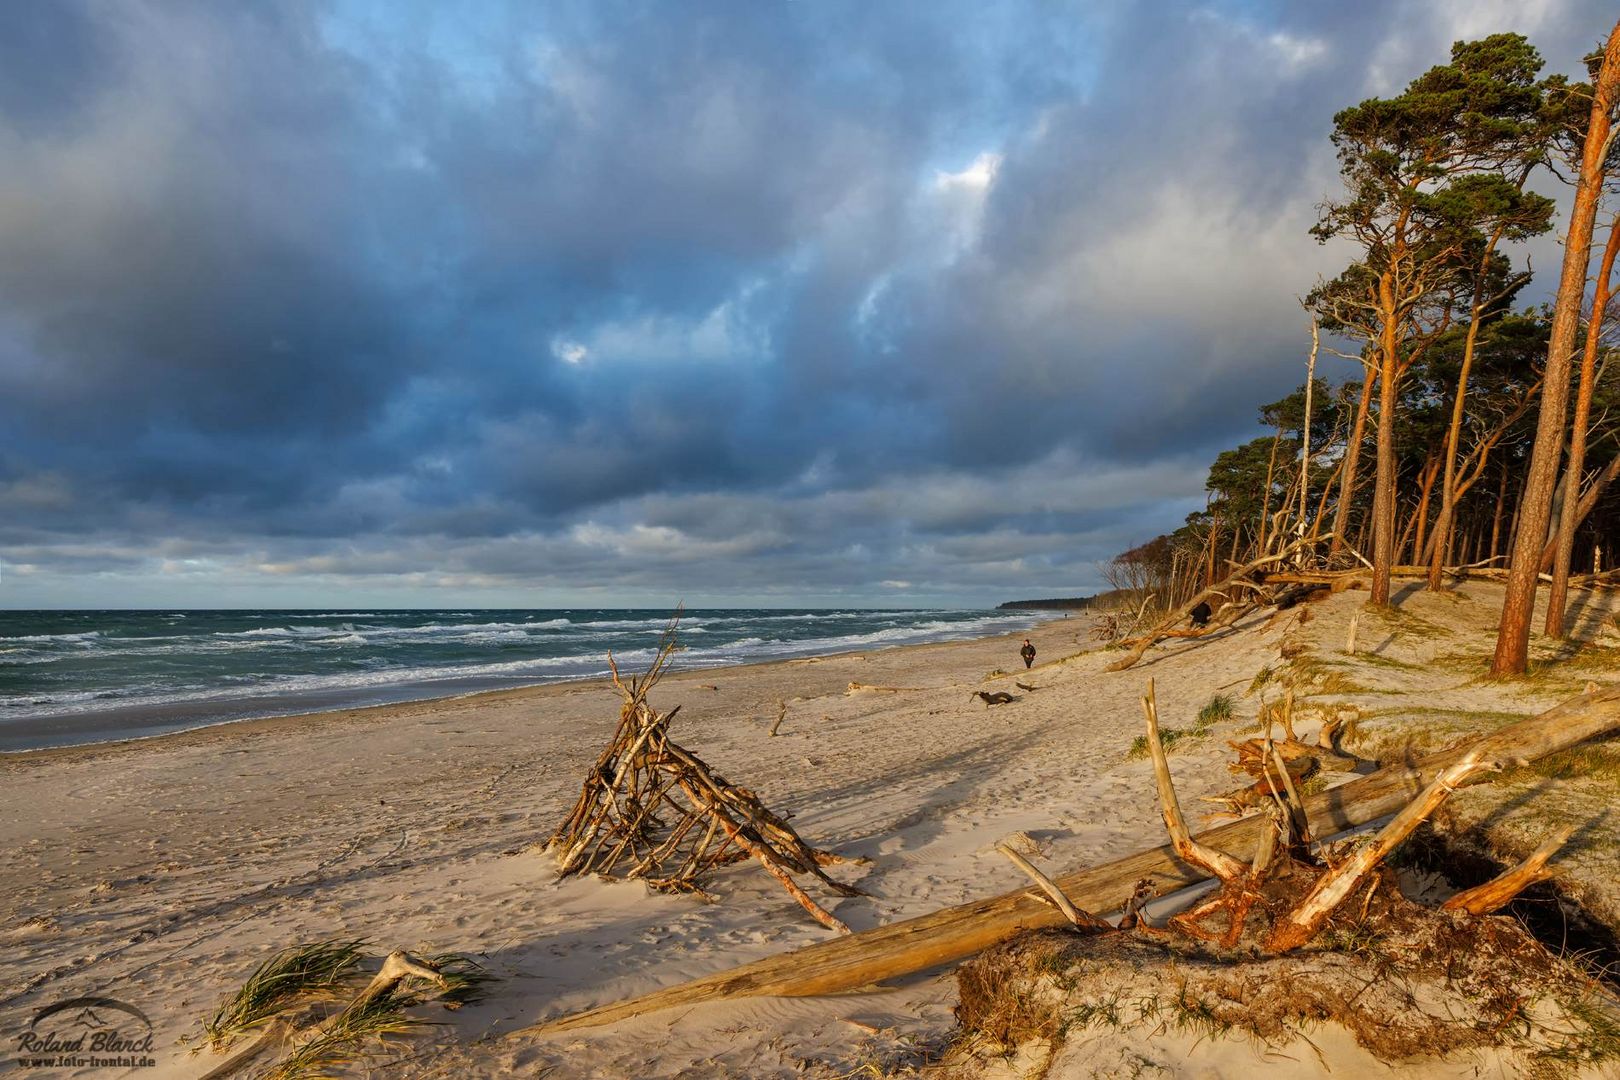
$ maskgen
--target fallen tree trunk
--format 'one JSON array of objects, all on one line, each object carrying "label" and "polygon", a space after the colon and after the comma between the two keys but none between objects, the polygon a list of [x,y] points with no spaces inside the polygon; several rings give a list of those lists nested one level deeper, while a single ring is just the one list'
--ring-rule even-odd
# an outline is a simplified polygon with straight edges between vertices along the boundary
[{"label": "fallen tree trunk", "polygon": [[[551,1033],[601,1025],[660,1009],[749,996],[815,996],[856,990],[978,953],[1024,930],[1062,925],[1065,916],[1021,889],[770,957],[638,997],[524,1028],[512,1034]],[[1620,686],[1573,699],[1534,717],[1507,726],[1490,736],[1424,758],[1414,765],[1386,768],[1304,800],[1313,836],[1324,838],[1400,810],[1447,768],[1470,755],[1502,761],[1531,761],[1620,727]],[[1053,882],[1080,909],[1102,912],[1119,909],[1137,880],[1152,876],[1161,895],[1207,879],[1208,874],[1177,859],[1169,844],[1100,866],[1060,875]],[[1251,850],[1267,817],[1255,815],[1198,835],[1197,843],[1223,851]]]}]

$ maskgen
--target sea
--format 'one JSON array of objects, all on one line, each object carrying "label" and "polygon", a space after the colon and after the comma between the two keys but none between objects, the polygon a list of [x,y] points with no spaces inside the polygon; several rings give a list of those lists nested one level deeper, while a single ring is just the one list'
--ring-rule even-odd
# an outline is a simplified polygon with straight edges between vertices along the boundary
[{"label": "sea", "polygon": [[[142,737],[245,719],[424,699],[606,676],[610,651],[623,672],[646,667],[671,623],[670,610],[611,609],[423,610],[274,610],[83,611],[0,611],[0,752]],[[1051,616],[1022,610],[693,609],[679,618],[674,670],[689,670],[1017,632]]]}]

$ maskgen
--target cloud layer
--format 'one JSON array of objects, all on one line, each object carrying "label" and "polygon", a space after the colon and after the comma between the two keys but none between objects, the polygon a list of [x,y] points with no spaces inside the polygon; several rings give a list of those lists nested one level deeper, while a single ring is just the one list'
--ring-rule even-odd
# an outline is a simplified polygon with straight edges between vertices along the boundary
[{"label": "cloud layer", "polygon": [[1346,257],[1307,238],[1314,204],[1337,185],[1327,134],[1333,111],[1441,62],[1453,37],[1519,29],[1564,71],[1603,34],[1608,13],[1598,3],[1337,5],[704,3],[591,2],[480,7],[471,21],[424,4],[31,4],[17,11],[0,54],[0,606],[434,603],[973,603],[1094,588],[1094,562],[1168,527],[1201,503],[1202,468],[1215,449],[1251,435],[1255,406],[1299,382],[1304,326],[1294,298]]}]

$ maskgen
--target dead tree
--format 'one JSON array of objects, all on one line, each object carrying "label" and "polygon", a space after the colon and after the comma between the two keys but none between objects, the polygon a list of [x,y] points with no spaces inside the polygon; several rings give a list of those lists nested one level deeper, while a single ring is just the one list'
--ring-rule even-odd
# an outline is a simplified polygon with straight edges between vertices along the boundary
[{"label": "dead tree", "polygon": [[1259,557],[1239,567],[1225,579],[1197,594],[1163,621],[1152,631],[1135,642],[1132,652],[1125,657],[1109,665],[1106,670],[1117,671],[1132,667],[1157,641],[1176,636],[1200,636],[1204,632],[1184,633],[1173,629],[1178,623],[1187,618],[1197,604],[1212,597],[1227,595],[1234,588],[1244,584],[1258,591],[1258,586],[1246,580],[1249,575],[1263,566],[1286,561],[1296,552],[1321,541],[1333,539],[1334,533],[1319,538],[1311,537],[1299,539],[1277,552]]},{"label": "dead tree", "polygon": [[669,738],[669,726],[680,706],[661,714],[648,703],[646,695],[666,669],[674,648],[673,623],[649,670],[643,676],[622,679],[610,655],[613,682],[624,698],[617,731],[588,774],[573,809],[549,841],[549,850],[557,857],[560,877],[589,872],[643,880],[657,891],[690,893],[713,900],[701,886],[705,878],[720,867],[750,858],[756,859],[815,920],[841,934],[849,928],[815,901],[794,881],[794,875],[811,875],[840,896],[863,895],[858,888],[830,879],[820,867],[845,860],[809,846],[783,818],[769,810],[751,790],[728,783],[702,760]]}]

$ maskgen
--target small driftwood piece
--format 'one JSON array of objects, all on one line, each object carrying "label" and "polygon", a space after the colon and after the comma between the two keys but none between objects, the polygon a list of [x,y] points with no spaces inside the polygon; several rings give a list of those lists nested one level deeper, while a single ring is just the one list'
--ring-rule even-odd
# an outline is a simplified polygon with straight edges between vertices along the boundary
[{"label": "small driftwood piece", "polygon": [[1531,855],[1516,866],[1488,882],[1457,893],[1442,905],[1444,910],[1461,911],[1480,916],[1492,913],[1506,906],[1526,888],[1552,876],[1546,864],[1568,841],[1577,829],[1571,825],[1560,829],[1551,836]]},{"label": "small driftwood piece", "polygon": [[[590,872],[641,879],[658,891],[692,893],[709,899],[701,884],[717,868],[752,857],[819,923],[844,935],[849,927],[812,899],[794,879],[794,875],[809,875],[840,896],[864,895],[859,889],[830,878],[820,867],[845,861],[806,843],[784,818],[770,811],[751,790],[731,784],[669,736],[669,727],[680,706],[661,714],[648,703],[647,694],[666,668],[675,645],[673,620],[655,659],[645,675],[623,679],[610,655],[613,682],[624,698],[617,731],[588,774],[574,808],[550,839],[549,849],[557,858],[560,877]],[[783,703],[776,724],[787,714]]]},{"label": "small driftwood piece", "polygon": [[1021,854],[1003,841],[996,844],[996,849],[1031,879],[1063,914],[1070,924],[1078,929],[1093,931],[1113,930],[1113,926],[1089,912],[1077,908],[1055,883]]},{"label": "small driftwood piece", "polygon": [[[553,1018],[511,1033],[516,1036],[553,1033],[597,1026],[665,1008],[756,996],[814,996],[852,991],[978,953],[1025,930],[1064,924],[1064,915],[1019,889],[773,956],[572,1015]],[[1304,800],[1313,831],[1322,837],[1377,820],[1406,806],[1437,774],[1472,750],[1494,760],[1535,760],[1620,728],[1620,686],[1575,698],[1534,717],[1505,726],[1484,739],[1426,757],[1414,764],[1390,766]],[[1052,880],[1080,909],[1109,911],[1131,885],[1149,877],[1158,896],[1208,879],[1208,872],[1182,861],[1167,844],[1101,865],[1056,875]],[[1274,822],[1258,814],[1195,836],[1202,846],[1226,850],[1258,847]]]},{"label": "small driftwood piece", "polygon": [[1260,567],[1286,561],[1299,551],[1314,544],[1330,541],[1335,534],[1330,533],[1319,537],[1300,538],[1278,552],[1259,557],[1239,567],[1224,580],[1198,593],[1137,642],[1131,653],[1106,667],[1106,671],[1120,671],[1133,666],[1157,642],[1171,636],[1199,636],[1175,631],[1176,625],[1188,618],[1194,607],[1211,597],[1225,593],[1237,582],[1241,581]]}]

